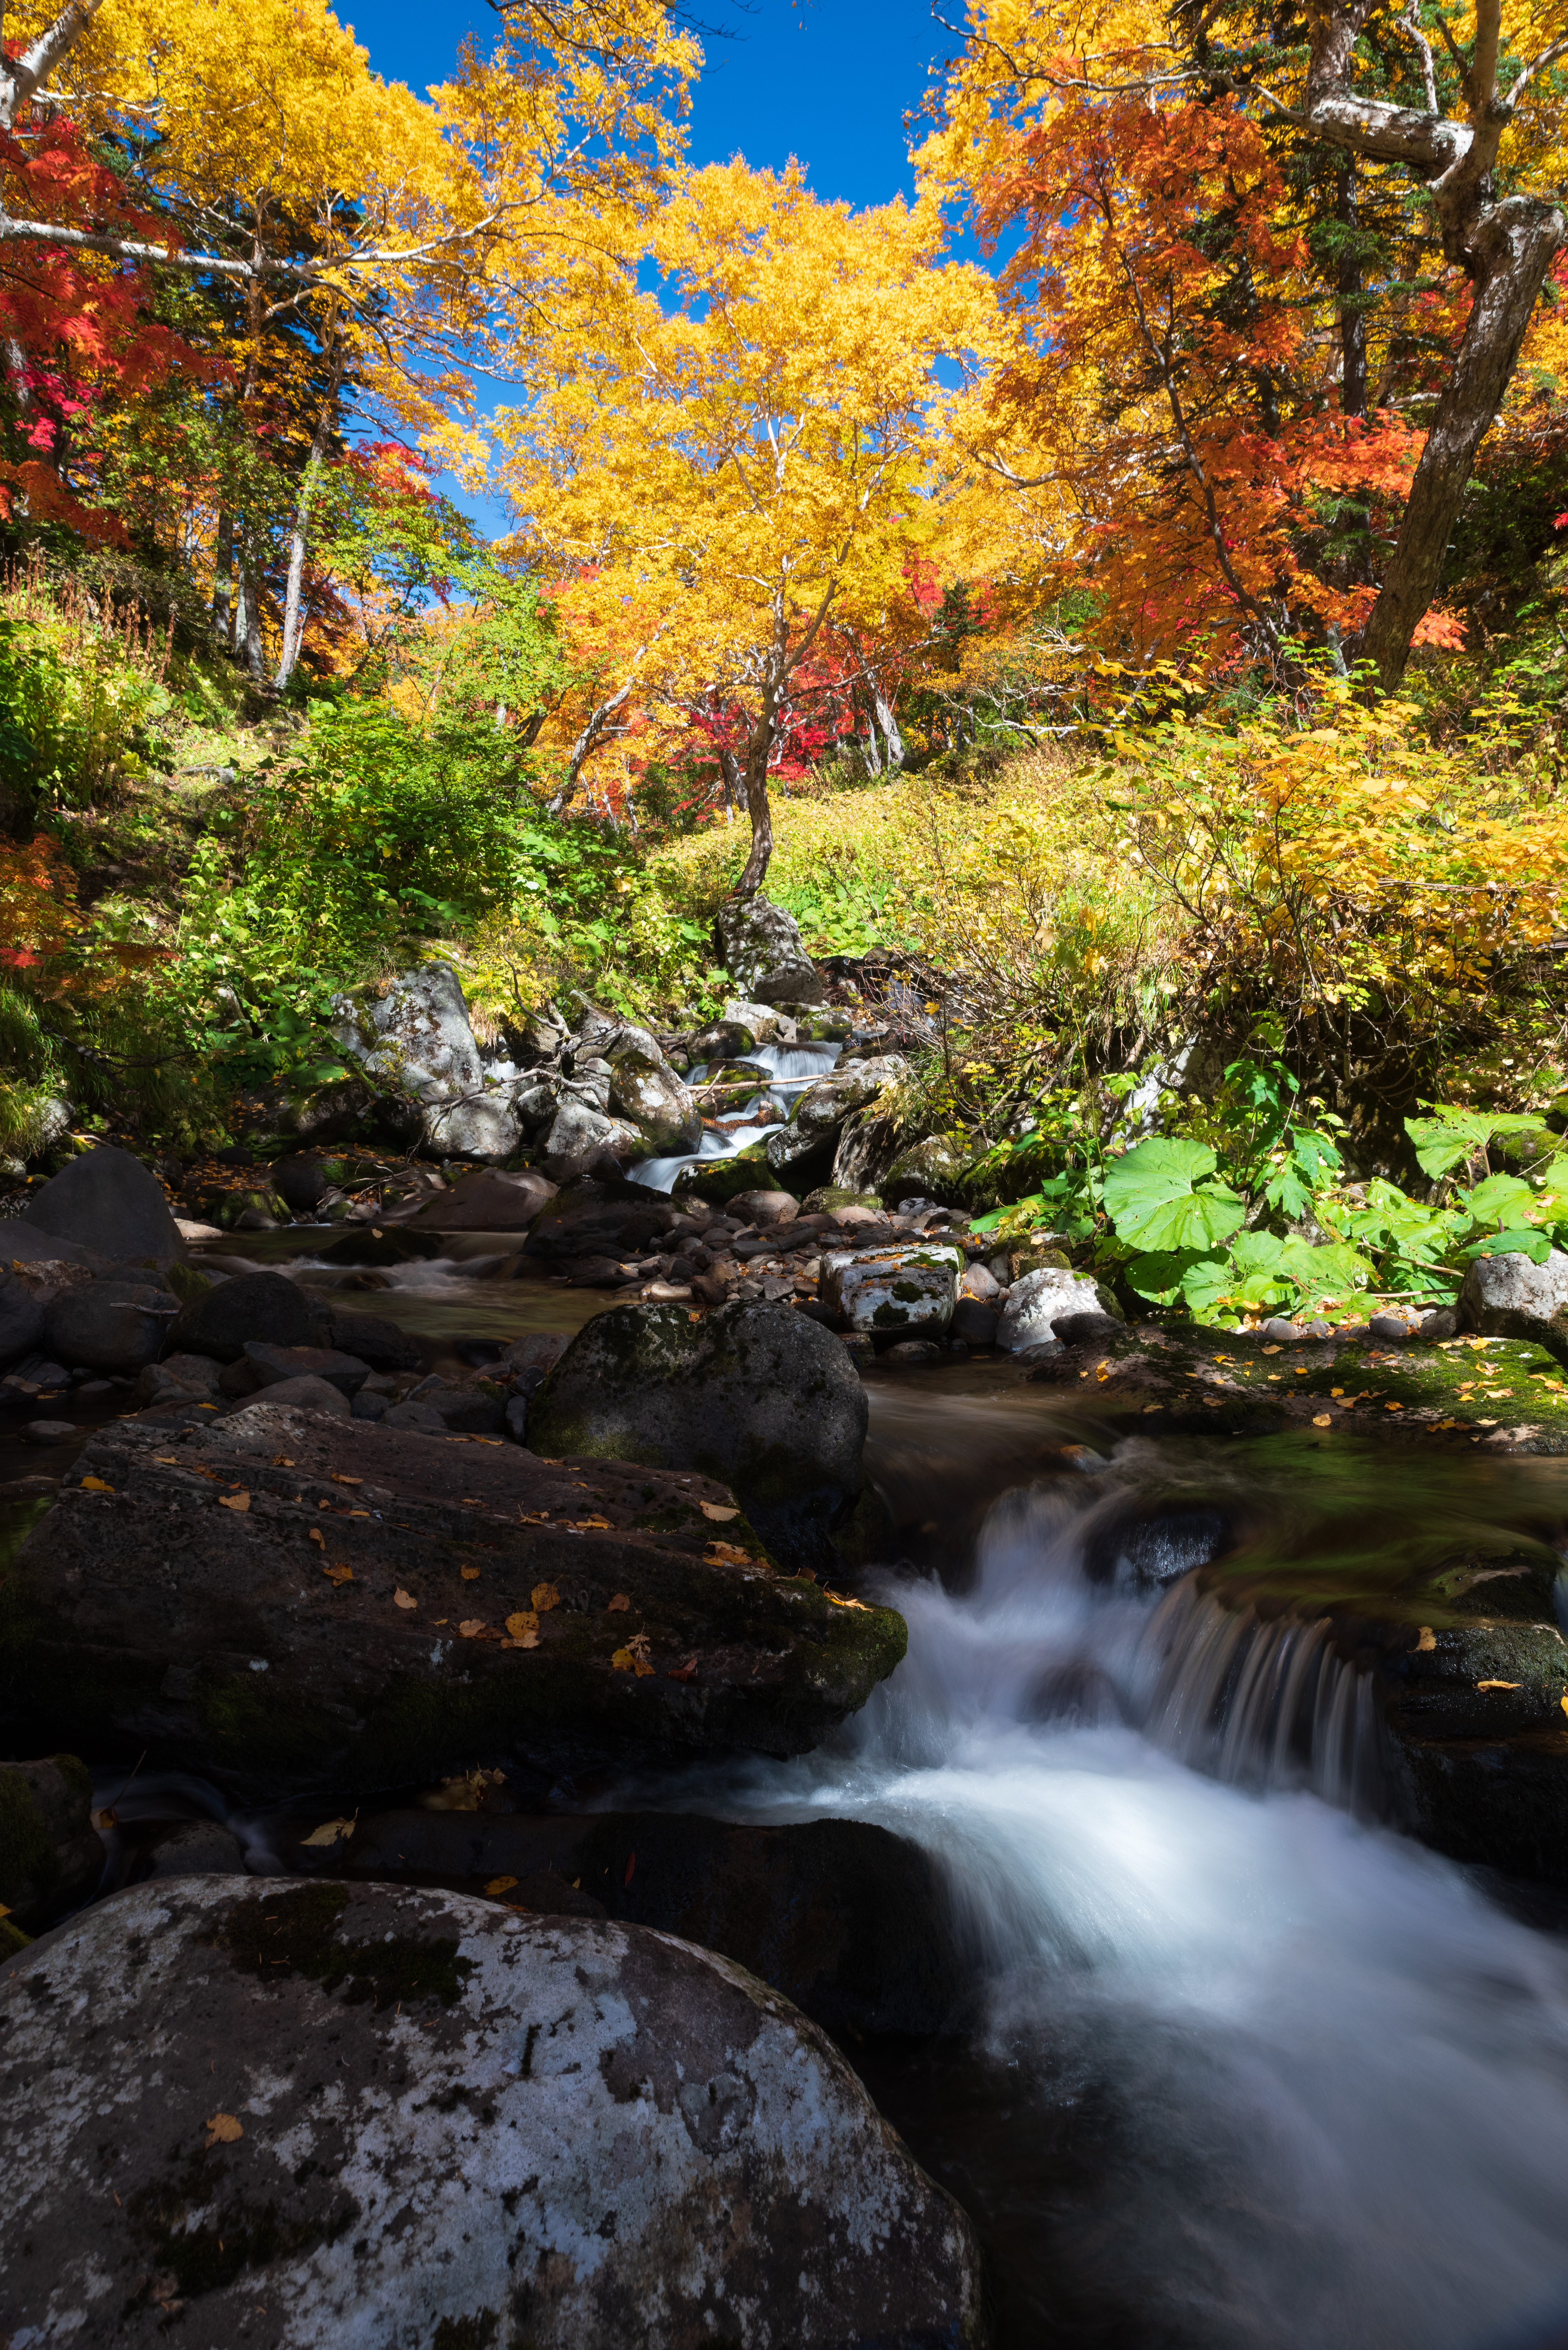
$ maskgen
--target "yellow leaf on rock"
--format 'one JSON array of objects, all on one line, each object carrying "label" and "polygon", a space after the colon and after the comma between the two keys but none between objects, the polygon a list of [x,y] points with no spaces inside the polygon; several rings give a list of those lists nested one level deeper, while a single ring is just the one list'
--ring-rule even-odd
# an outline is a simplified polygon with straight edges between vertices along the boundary
[{"label": "yellow leaf on rock", "polygon": [[535,1613],[525,1611],[518,1611],[505,1617],[505,1630],[514,1640],[521,1641],[531,1634],[537,1636],[538,1619]]},{"label": "yellow leaf on rock", "polygon": [[704,1564],[753,1564],[751,1555],[742,1548],[715,1540],[708,1544],[704,1554]]},{"label": "yellow leaf on rock", "polygon": [[459,1622],[460,1636],[465,1638],[474,1638],[483,1633],[486,1627],[483,1619],[465,1619]]},{"label": "yellow leaf on rock", "polygon": [[247,1490],[235,1493],[218,1496],[219,1505],[239,1513],[249,1512],[251,1498]]},{"label": "yellow leaf on rock", "polygon": [[631,1603],[628,1595],[618,1593],[612,1596],[607,1604],[607,1612],[629,1612]]},{"label": "yellow leaf on rock", "polygon": [[325,1537],[319,1526],[312,1526],[308,1531],[309,1539],[319,1545],[325,1546]]},{"label": "yellow leaf on rock", "polygon": [[738,1507],[729,1507],[704,1501],[700,1503],[702,1514],[711,1521],[717,1523],[725,1523],[732,1520],[740,1514]]},{"label": "yellow leaf on rock", "polygon": [[327,1578],[339,1586],[353,1579],[353,1572],[351,1567],[347,1562],[340,1562],[334,1565],[324,1566],[323,1572]]},{"label": "yellow leaf on rock", "polygon": [[80,1482],[82,1490],[99,1492],[113,1492],[115,1489],[104,1481],[93,1476],[84,1476]]},{"label": "yellow leaf on rock", "polygon": [[220,2112],[208,2119],[204,2125],[209,2133],[207,2143],[208,2147],[220,2143],[234,2143],[244,2137],[243,2126],[237,2117],[230,2114]]},{"label": "yellow leaf on rock", "polygon": [[[611,1660],[612,1668],[618,1671],[632,1671],[634,1668],[634,1659],[629,1648],[621,1648],[612,1653]],[[1568,1711],[1568,1701],[1565,1701],[1565,1711]]]},{"label": "yellow leaf on rock", "polygon": [[1511,1690],[1521,1689],[1523,1685],[1520,1682],[1493,1679],[1480,1679],[1474,1685],[1479,1691],[1491,1690]]},{"label": "yellow leaf on rock", "polygon": [[546,1583],[535,1586],[531,1595],[532,1607],[538,1612],[547,1612],[559,1605],[559,1592],[555,1585]]},{"label": "yellow leaf on rock", "polygon": [[1312,1425],[1321,1428],[1325,1428],[1332,1425],[1332,1415],[1327,1413],[1314,1415]]},{"label": "yellow leaf on rock", "polygon": [[472,1581],[479,1578],[481,1571],[477,1566],[462,1566],[460,1570],[462,1579]]},{"label": "yellow leaf on rock", "polygon": [[357,1815],[352,1818],[337,1818],[325,1823],[300,1841],[303,1847],[325,1847],[348,1839],[354,1832]]},{"label": "yellow leaf on rock", "polygon": [[413,1610],[419,1606],[417,1600],[400,1586],[395,1591],[393,1596],[394,1604],[401,1609]]},{"label": "yellow leaf on rock", "polygon": [[1417,1645],[1417,1650],[1419,1654],[1435,1651],[1437,1645],[1435,1633],[1432,1627],[1423,1626],[1419,1627],[1419,1634]]},{"label": "yellow leaf on rock", "polygon": [[296,1465],[295,1461],[289,1456],[280,1454],[273,1457],[272,1465],[282,1467],[292,1467]]},{"label": "yellow leaf on rock", "polygon": [[595,1516],[574,1522],[577,1531],[600,1530],[611,1530],[610,1522],[601,1516]]},{"label": "yellow leaf on rock", "polygon": [[495,1877],[486,1883],[484,1889],[488,1895],[495,1896],[510,1890],[515,1887],[520,1880],[514,1875],[503,1875]]}]

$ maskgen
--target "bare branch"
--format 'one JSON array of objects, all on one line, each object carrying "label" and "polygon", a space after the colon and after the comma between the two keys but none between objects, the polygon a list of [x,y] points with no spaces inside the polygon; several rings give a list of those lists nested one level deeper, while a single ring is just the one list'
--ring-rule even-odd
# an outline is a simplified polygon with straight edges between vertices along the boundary
[{"label": "bare branch", "polygon": [[1420,26],[1417,12],[1417,0],[1409,0],[1405,15],[1398,20],[1402,28],[1407,32],[1417,53],[1428,112],[1437,117],[1440,112],[1433,51]]}]

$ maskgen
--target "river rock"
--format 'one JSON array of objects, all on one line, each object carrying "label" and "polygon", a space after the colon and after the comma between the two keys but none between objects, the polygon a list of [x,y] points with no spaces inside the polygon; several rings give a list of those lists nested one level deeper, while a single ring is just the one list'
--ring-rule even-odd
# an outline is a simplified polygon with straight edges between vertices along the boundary
[{"label": "river rock", "polygon": [[121,1264],[146,1261],[163,1264],[185,1259],[187,1250],[177,1231],[163,1187],[137,1157],[114,1146],[101,1144],[79,1156],[30,1197],[20,1219],[37,1234],[68,1241]]},{"label": "river rock", "polygon": [[284,1274],[262,1270],[224,1280],[185,1305],[169,1329],[170,1351],[205,1354],[225,1364],[238,1359],[250,1341],[286,1347],[315,1345],[319,1331],[314,1301]]},{"label": "river rock", "polygon": [[700,1815],[657,1812],[545,1815],[421,1809],[373,1814],[329,1853],[301,1846],[288,1856],[313,1873],[375,1879],[467,1879],[474,1892],[499,1877],[516,1879],[504,1893],[531,1908],[576,1915],[586,1895],[592,1913],[678,1935],[746,1967],[835,2033],[923,2035],[950,2030],[966,2002],[971,1973],[939,1872],[921,1848],[868,1822],[825,1819],[779,1825],[736,1824]]},{"label": "river rock", "polygon": [[997,1309],[971,1296],[961,1296],[955,1307],[950,1326],[950,1335],[973,1348],[991,1348],[996,1345],[1001,1324],[1001,1315]]},{"label": "river rock", "polygon": [[346,1398],[352,1399],[370,1375],[370,1367],[364,1360],[331,1348],[306,1346],[286,1347],[254,1340],[246,1342],[244,1354],[255,1369],[263,1391],[303,1378],[311,1378],[332,1387]]},{"label": "river rock", "polygon": [[768,1006],[784,1002],[822,1003],[827,994],[825,983],[805,952],[794,917],[759,893],[728,899],[721,905],[715,920],[715,945],[720,962],[748,996]]},{"label": "river rock", "polygon": [[740,1213],[760,1227],[774,1226],[793,1222],[800,1213],[800,1204],[794,1194],[775,1189],[764,1189],[732,1195],[728,1203],[732,1214]]},{"label": "river rock", "polygon": [[739,998],[727,1001],[722,1009],[722,1020],[743,1027],[751,1033],[757,1045],[771,1044],[794,1045],[797,1040],[795,1024],[774,1005],[752,1003]]},{"label": "river rock", "polygon": [[152,1863],[146,1875],[152,1881],[199,1876],[245,1875],[245,1848],[239,1835],[219,1821],[206,1818],[182,1822],[161,1833],[147,1848]]},{"label": "river rock", "polygon": [[729,1961],[664,1935],[606,1921],[524,1917],[454,1893],[327,1882],[254,1889],[220,1877],[134,1887],[57,1930],[0,1973],[9,2082],[0,2120],[0,2302],[13,2342],[103,2337],[151,2345],[173,2327],[191,2350],[229,2350],[267,2313],[265,2340],[291,2350],[349,2342],[358,2349],[687,2350],[726,2341],[760,2350],[835,2350],[874,2344],[977,2349],[982,2338],[980,2262],[968,2220],[916,2165],[831,2043],[785,2001]]},{"label": "river rock", "polygon": [[1459,1326],[1482,1335],[1517,1338],[1544,1346],[1562,1361],[1568,1365],[1568,1254],[1553,1247],[1541,1266],[1519,1253],[1480,1257],[1467,1269],[1458,1305]]},{"label": "river rock", "polygon": [[876,1186],[886,1202],[893,1207],[915,1197],[952,1205],[961,1199],[963,1175],[974,1154],[964,1136],[939,1134],[900,1149]]},{"label": "river rock", "polygon": [[65,1363],[112,1374],[133,1374],[162,1352],[181,1308],[173,1294],[160,1283],[136,1276],[102,1278],[56,1297],[46,1310],[45,1340],[49,1352]]},{"label": "river rock", "polygon": [[219,1399],[221,1367],[213,1357],[191,1354],[180,1354],[144,1366],[131,1387],[131,1400],[139,1406],[148,1406],[170,1397]]},{"label": "river rock", "polygon": [[511,1754],[551,1771],[680,1758],[733,1745],[777,1754],[805,1751],[860,1704],[903,1653],[903,1622],[889,1611],[835,1606],[815,1585],[778,1575],[729,1491],[702,1478],[599,1460],[548,1463],[499,1439],[422,1433],[351,1419],[337,1419],[287,1409],[261,1397],[225,1419],[182,1430],[125,1421],[88,1440],[56,1504],[34,1527],[7,1568],[0,1663],[0,1709],[141,1744],[256,1799],[326,1785],[341,1794],[439,1776]]},{"label": "river rock", "polygon": [[[708,1066],[732,1060],[745,1060],[755,1052],[760,1039],[756,1031],[743,1021],[727,1014],[692,1035],[689,1043],[692,1064]],[[771,1029],[776,1027],[776,1016],[770,1009],[763,1008],[766,1025]]]},{"label": "river rock", "polygon": [[884,1249],[855,1251],[829,1250],[822,1257],[819,1300],[851,1330],[868,1336],[945,1333],[953,1317],[959,1276],[965,1262],[958,1248],[935,1244],[912,1246],[893,1244]]},{"label": "river rock", "polygon": [[318,1152],[291,1153],[275,1161],[269,1171],[272,1187],[296,1216],[306,1215],[320,1205],[335,1189],[335,1180],[328,1172],[326,1161]]},{"label": "river rock", "polygon": [[536,1170],[483,1169],[460,1178],[458,1181],[416,1208],[407,1220],[410,1224],[447,1230],[524,1230],[556,1195],[557,1186]]},{"label": "river rock", "polygon": [[650,1156],[678,1155],[697,1149],[702,1132],[701,1115],[690,1091],[669,1065],[653,1038],[642,1030],[626,1029],[609,1050],[611,1071],[610,1107],[636,1126]]},{"label": "river rock", "polygon": [[1002,1310],[996,1343],[1002,1351],[1015,1352],[1053,1340],[1056,1320],[1081,1313],[1108,1314],[1122,1320],[1121,1310],[1111,1291],[1092,1278],[1058,1266],[1044,1266],[1013,1282]]},{"label": "river rock", "polygon": [[908,1064],[899,1055],[885,1055],[836,1068],[806,1090],[800,1097],[788,1125],[778,1133],[769,1135],[765,1146],[770,1165],[780,1173],[817,1153],[827,1153],[836,1134],[850,1115],[864,1108],[908,1073]]},{"label": "river rock", "polygon": [[[263,1389],[271,1406],[280,1409],[288,1409],[337,1418],[351,1417],[351,1401],[338,1386],[319,1376],[305,1374],[277,1381]],[[241,1413],[251,1407],[241,1406]]]},{"label": "river rock", "polygon": [[566,1185],[532,1223],[526,1245],[530,1254],[563,1260],[603,1256],[613,1258],[641,1254],[662,1239],[678,1212],[669,1200],[628,1185],[619,1190],[595,1181]]},{"label": "river rock", "polygon": [[624,1305],[599,1314],[581,1330],[532,1403],[530,1442],[543,1451],[639,1461],[663,1469],[696,1471],[731,1484],[774,1554],[793,1569],[823,1570],[836,1565],[829,1533],[852,1512],[860,1492],[868,1404],[859,1378],[831,1333],[785,1306],[749,1302],[727,1305],[697,1320],[679,1305]]},{"label": "river rock", "polygon": [[433,961],[394,981],[379,999],[358,1006],[338,999],[339,1040],[358,1055],[368,1073],[419,1107],[424,1143],[432,1151],[481,1159],[510,1157],[521,1140],[521,1128],[503,1088],[488,1087],[459,976],[449,964]]},{"label": "river rock", "polygon": [[324,1344],[369,1365],[371,1371],[379,1374],[421,1370],[426,1367],[426,1351],[417,1338],[386,1317],[338,1310],[330,1293],[317,1294],[314,1304],[319,1315],[319,1336]]},{"label": "river rock", "polygon": [[624,1120],[614,1118],[568,1096],[562,1100],[544,1139],[547,1169],[554,1164],[560,1171],[555,1180],[568,1180],[564,1172],[573,1162],[587,1159],[605,1150],[629,1159],[646,1153],[645,1142],[639,1131]]},{"label": "river rock", "polygon": [[7,1369],[38,1349],[42,1342],[45,1321],[45,1304],[36,1291],[10,1270],[0,1270],[0,1370]]},{"label": "river rock", "polygon": [[89,1893],[102,1873],[106,1851],[91,1820],[92,1785],[87,1768],[74,1754],[63,1753],[43,1760],[0,1763],[0,1900],[19,1928],[31,1929],[54,1910]]}]

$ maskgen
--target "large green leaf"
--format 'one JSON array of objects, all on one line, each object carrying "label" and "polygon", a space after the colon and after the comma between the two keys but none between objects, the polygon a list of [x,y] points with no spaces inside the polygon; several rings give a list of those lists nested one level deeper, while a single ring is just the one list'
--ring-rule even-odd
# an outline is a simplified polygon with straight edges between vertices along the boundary
[{"label": "large green leaf", "polygon": [[1171,1304],[1183,1293],[1185,1281],[1195,1267],[1211,1267],[1217,1278],[1227,1277],[1227,1260],[1223,1254],[1189,1250],[1150,1253],[1135,1257],[1126,1270],[1125,1280],[1137,1295],[1161,1304]]},{"label": "large green leaf", "polygon": [[1147,1252],[1213,1249],[1234,1232],[1244,1218],[1244,1202],[1228,1185],[1211,1180],[1216,1165],[1215,1154],[1206,1146],[1186,1139],[1152,1138],[1107,1166],[1104,1180],[1104,1204],[1120,1241]]},{"label": "large green leaf", "polygon": [[1533,1227],[1516,1227],[1490,1234],[1460,1253],[1466,1259],[1511,1253],[1524,1254],[1536,1263],[1544,1263],[1552,1250],[1550,1234]]},{"label": "large green leaf", "polygon": [[1438,1179],[1476,1154],[1496,1137],[1537,1129],[1541,1124],[1539,1117],[1513,1114],[1501,1116],[1462,1109],[1451,1106],[1435,1105],[1438,1115],[1431,1119],[1405,1119],[1406,1129],[1414,1144],[1417,1163],[1426,1174]]},{"label": "large green leaf", "polygon": [[1523,1211],[1534,1206],[1536,1196],[1528,1183],[1514,1176],[1501,1173],[1485,1179],[1469,1191],[1464,1202],[1475,1222],[1501,1227],[1523,1222]]}]

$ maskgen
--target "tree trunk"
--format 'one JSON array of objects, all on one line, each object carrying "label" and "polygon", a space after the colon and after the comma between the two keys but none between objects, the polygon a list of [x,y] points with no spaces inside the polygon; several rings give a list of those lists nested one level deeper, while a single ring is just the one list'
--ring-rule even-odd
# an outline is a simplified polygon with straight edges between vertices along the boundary
[{"label": "tree trunk", "polygon": [[300,485],[292,531],[279,663],[274,685],[280,693],[287,684],[296,666],[303,636],[302,589],[311,500],[324,463],[327,442],[343,378],[344,359],[340,340],[334,343],[328,379]]},{"label": "tree trunk", "polygon": [[1479,449],[1503,400],[1539,293],[1553,258],[1568,237],[1568,221],[1560,206],[1543,199],[1518,195],[1503,201],[1478,228],[1471,243],[1482,265],[1464,338],[1417,470],[1396,549],[1386,572],[1383,587],[1354,650],[1375,663],[1384,690],[1393,691],[1403,675],[1415,631],[1433,601],[1455,519]]},{"label": "tree trunk", "polygon": [[221,510],[218,518],[214,561],[214,588],[213,603],[213,627],[217,642],[225,649],[231,644],[232,617],[231,613],[234,546],[233,518],[227,510]]},{"label": "tree trunk", "polygon": [[[1367,409],[1367,376],[1366,319],[1359,304],[1350,298],[1362,293],[1362,275],[1359,255],[1348,244],[1341,254],[1336,273],[1336,289],[1341,298],[1339,311],[1342,365],[1342,414],[1364,419]],[[1354,230],[1358,225],[1353,170],[1345,167],[1338,174],[1338,220],[1347,229]]]},{"label": "tree trunk", "polygon": [[752,841],[747,861],[734,892],[738,896],[751,896],[760,889],[767,871],[774,844],[767,778],[768,761],[773,745],[774,727],[772,696],[764,702],[764,714],[753,729],[748,746],[743,775],[745,802],[752,827]]}]

